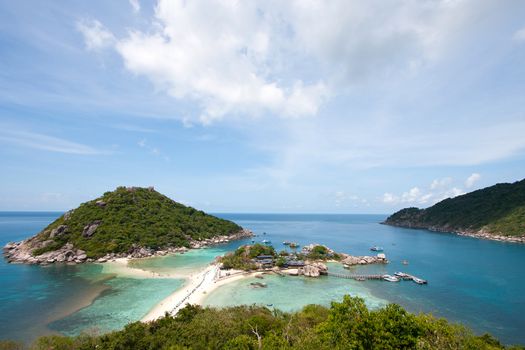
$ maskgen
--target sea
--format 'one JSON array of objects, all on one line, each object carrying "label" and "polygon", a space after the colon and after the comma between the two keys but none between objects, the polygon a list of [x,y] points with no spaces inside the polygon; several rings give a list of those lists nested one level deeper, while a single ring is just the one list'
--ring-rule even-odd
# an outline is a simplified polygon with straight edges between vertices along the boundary
[{"label": "sea", "polygon": [[[250,284],[255,279],[245,278],[220,287],[206,297],[205,306],[218,307],[242,304],[256,304],[287,311],[298,310],[309,303],[329,306],[332,301],[340,301],[345,294],[362,297],[370,308],[378,308],[390,303],[397,303],[413,313],[429,313],[469,327],[477,334],[489,332],[507,344],[525,344],[525,274],[522,269],[525,259],[525,245],[483,240],[451,234],[393,227],[380,224],[387,215],[273,214],[215,214],[254,231],[256,241],[269,240],[277,250],[288,249],[281,242],[294,241],[301,245],[313,243],[324,244],[336,251],[356,255],[371,255],[370,246],[382,246],[390,264],[361,266],[345,271],[339,263],[329,263],[329,271],[343,273],[382,274],[402,271],[428,280],[428,285],[418,285],[412,282],[358,281],[328,276],[318,278],[265,276],[266,288],[254,288]],[[196,272],[221,255],[251,241],[246,239],[204,249],[192,250],[186,254],[135,260],[130,263],[132,267],[153,272],[159,275],[172,273],[182,277],[172,278],[146,278],[124,275],[104,264],[32,266],[6,263],[5,259],[0,259],[0,339],[11,339],[29,342],[40,336],[50,334],[77,335],[81,333],[99,334],[123,328],[126,324],[139,320],[154,306],[174,291],[184,286],[184,277]],[[24,239],[38,232],[63,213],[55,212],[0,212],[0,245]]]}]

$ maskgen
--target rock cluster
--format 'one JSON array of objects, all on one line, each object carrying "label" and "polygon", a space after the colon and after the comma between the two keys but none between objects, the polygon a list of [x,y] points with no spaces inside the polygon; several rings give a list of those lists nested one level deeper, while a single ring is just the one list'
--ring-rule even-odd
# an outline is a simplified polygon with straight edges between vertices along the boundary
[{"label": "rock cluster", "polygon": [[[68,263],[81,263],[88,260],[85,251],[77,249],[75,249],[71,243],[67,243],[62,247],[56,250],[50,251],[37,256],[32,255],[32,249],[28,249],[28,245],[24,245],[25,241],[17,243],[9,243],[3,248],[6,259],[10,262],[45,265],[57,262]],[[48,243],[53,241],[44,241]]]},{"label": "rock cluster", "polygon": [[91,223],[85,226],[82,233],[82,236],[88,238],[94,235],[96,230],[102,222],[101,220],[96,220]]},{"label": "rock cluster", "polygon": [[306,277],[318,277],[323,274],[327,274],[328,270],[326,265],[324,263],[318,262],[311,262],[313,263],[308,263],[303,267],[297,269],[297,275],[303,275]]},{"label": "rock cluster", "polygon": [[67,225],[61,225],[56,228],[52,230],[51,230],[49,238],[52,238],[59,237],[67,233],[67,229],[68,229]]},{"label": "rock cluster", "polygon": [[456,234],[463,236],[467,236],[476,238],[492,240],[513,243],[525,243],[525,236],[508,236],[492,234],[483,230],[479,230],[481,231],[473,232],[456,232]]},{"label": "rock cluster", "polygon": [[223,235],[201,240],[194,240],[188,237],[190,242],[190,247],[196,249],[205,247],[218,244],[227,243],[233,240],[236,240],[254,236],[253,232],[247,229],[243,229],[235,234],[227,236],[228,235]]},{"label": "rock cluster", "polygon": [[314,243],[307,245],[303,246],[302,251],[303,253],[307,254],[311,252],[315,247],[320,246],[325,248],[328,254],[334,254],[335,252],[335,251],[325,245],[317,244],[318,243]]},{"label": "rock cluster", "polygon": [[355,256],[347,255],[340,261],[346,266],[359,265],[363,265],[381,263],[388,263],[388,261],[385,256],[384,254],[379,254],[376,256]]},{"label": "rock cluster", "polygon": [[[39,241],[35,237],[19,242],[10,242],[4,246],[3,251],[6,260],[11,263],[21,263],[45,265],[53,263],[70,263],[72,264],[97,261],[101,263],[113,260],[119,258],[141,258],[166,255],[170,253],[185,253],[188,249],[184,247],[167,247],[162,249],[156,250],[149,248],[137,246],[132,247],[128,252],[120,253],[110,253],[95,260],[87,257],[86,252],[75,248],[72,243],[67,243],[60,248],[36,256],[32,255],[34,250],[47,247],[56,242],[52,238],[61,236],[67,233],[68,229],[67,225],[61,225],[51,231],[49,240]],[[225,243],[235,239],[239,239],[253,236],[253,232],[249,230],[243,229],[242,231],[230,236],[218,236],[213,238],[200,241],[190,240],[190,248],[200,248],[215,244]],[[96,232],[97,227],[102,223],[99,219],[85,226],[82,235],[87,238],[93,236]]]},{"label": "rock cluster", "polygon": [[139,247],[135,247],[126,253],[110,253],[106,255],[95,260],[96,262],[102,263],[120,258],[136,259],[137,258],[144,258],[156,256],[164,256],[171,253],[183,253],[188,251],[188,248],[182,247],[172,247],[161,250],[154,250],[150,248]]}]

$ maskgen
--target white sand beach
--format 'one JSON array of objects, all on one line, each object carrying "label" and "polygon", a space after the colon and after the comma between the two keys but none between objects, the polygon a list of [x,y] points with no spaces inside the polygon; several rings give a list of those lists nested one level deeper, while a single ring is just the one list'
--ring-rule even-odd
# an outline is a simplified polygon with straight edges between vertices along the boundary
[{"label": "white sand beach", "polygon": [[233,271],[225,272],[220,270],[216,264],[212,264],[205,269],[198,273],[190,276],[184,286],[163,300],[158,304],[143,317],[141,321],[145,322],[154,320],[164,316],[166,312],[174,315],[182,308],[188,304],[195,304],[200,305],[208,294],[220,286],[241,279],[261,273],[259,272],[250,273],[242,271]]},{"label": "white sand beach", "polygon": [[262,273],[263,272],[246,272],[238,270],[221,271],[217,264],[211,264],[202,270],[195,273],[187,274],[179,274],[171,272],[167,272],[159,273],[129,266],[129,258],[119,258],[107,262],[103,264],[104,273],[113,274],[125,277],[136,278],[141,278],[184,279],[185,281],[183,286],[175,291],[152,308],[140,321],[146,322],[154,320],[164,316],[167,311],[170,315],[174,315],[182,308],[188,304],[194,304],[201,305],[206,297],[217,288],[225,284]]},{"label": "white sand beach", "polygon": [[104,273],[115,274],[123,277],[140,278],[155,278],[178,279],[183,279],[188,277],[184,274],[179,274],[171,272],[166,272],[160,273],[141,269],[129,266],[130,259],[126,258],[118,258],[102,264]]}]

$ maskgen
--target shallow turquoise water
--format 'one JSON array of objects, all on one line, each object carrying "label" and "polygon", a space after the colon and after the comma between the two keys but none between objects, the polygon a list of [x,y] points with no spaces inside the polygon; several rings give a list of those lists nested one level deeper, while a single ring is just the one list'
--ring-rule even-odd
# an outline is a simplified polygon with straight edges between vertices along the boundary
[{"label": "shallow turquoise water", "polygon": [[[121,328],[129,322],[139,320],[155,305],[182,285],[183,279],[141,279],[117,277],[103,272],[103,264],[63,265],[52,265],[44,267],[5,263],[4,258],[0,260],[0,339],[17,339],[29,342],[41,335],[56,332],[72,335],[94,330],[103,332]],[[21,240],[36,233],[55,219],[60,213],[0,213],[0,244]],[[88,304],[98,295],[92,304],[78,311],[78,304]]]},{"label": "shallow turquoise water", "polygon": [[[296,311],[308,304],[318,304],[329,306],[332,300],[342,300],[343,296],[347,294],[364,298],[369,308],[376,308],[386,305],[387,301],[373,296],[363,283],[355,281],[326,276],[318,278],[309,278],[294,276],[265,275],[263,280],[254,277],[246,278],[221,286],[207,297],[204,303],[205,305],[219,307],[245,304],[249,305],[254,304],[265,306],[270,305],[275,308],[285,311]],[[329,271],[345,273],[345,270],[338,264],[328,264]],[[253,282],[263,282],[267,284],[267,288],[254,288],[249,284]]]},{"label": "shallow turquoise water", "polygon": [[124,278],[119,277],[111,279],[104,283],[111,287],[100,296],[88,307],[82,309],[75,313],[64,318],[49,324],[49,328],[60,332],[67,335],[77,335],[82,332],[95,333],[101,333],[109,331],[121,329],[128,323],[136,321],[142,318],[153,307],[161,300],[166,297],[183,284],[183,280],[165,279],[146,279]]},{"label": "shallow turquoise water", "polygon": [[[525,343],[525,305],[523,264],[525,260],[525,245],[510,244],[480,240],[448,234],[398,228],[377,224],[386,216],[376,215],[320,215],[220,214],[259,234],[256,240],[271,239],[278,250],[282,248],[281,241],[290,240],[303,244],[315,242],[325,244],[338,251],[359,255],[371,254],[369,248],[374,245],[382,245],[391,264],[355,268],[356,272],[392,273],[401,270],[429,280],[429,286],[420,286],[410,282],[391,283],[376,281],[359,282],[327,278],[318,279],[267,277],[268,288],[255,290],[249,287],[249,279],[221,287],[207,298],[209,305],[229,305],[241,303],[273,304],[277,307],[287,310],[297,309],[308,303],[328,303],[332,298],[339,299],[346,293],[365,297],[370,307],[376,307],[384,301],[395,302],[414,312],[431,312],[439,316],[468,325],[478,333],[490,332],[506,343]],[[73,335],[82,330],[95,328],[101,331],[120,328],[129,321],[138,320],[154,305],[179,286],[180,280],[114,278],[103,273],[101,265],[89,264],[78,266],[56,266],[44,267],[6,264],[3,258],[0,262],[0,338],[30,339],[50,331],[46,325],[51,321],[51,329]],[[133,266],[156,272],[175,272],[184,275],[190,274],[208,264],[216,257],[251,240],[246,240],[201,250],[196,250],[183,255],[133,261]],[[23,239],[37,232],[57,217],[60,213],[0,213],[0,243]],[[88,299],[102,288],[109,288],[89,306],[61,320],[55,319],[81,300]],[[410,261],[408,267],[401,264],[403,259]]]},{"label": "shallow turquoise water", "polygon": [[161,257],[148,258],[130,261],[129,266],[149,271],[160,273],[172,273],[184,275],[188,275],[200,270],[215,260],[216,257],[224,255],[226,252],[234,250],[239,246],[247,242],[246,241],[238,241],[207,248],[195,250],[191,250],[183,254],[170,255]]}]

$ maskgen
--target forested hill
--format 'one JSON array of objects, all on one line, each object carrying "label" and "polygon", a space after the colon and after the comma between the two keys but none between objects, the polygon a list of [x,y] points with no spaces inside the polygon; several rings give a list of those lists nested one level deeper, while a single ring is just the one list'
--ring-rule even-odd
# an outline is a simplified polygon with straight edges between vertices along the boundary
[{"label": "forested hill", "polygon": [[[110,253],[129,253],[139,248],[155,250],[171,247],[188,247],[192,241],[198,241],[220,236],[230,236],[242,232],[242,228],[233,222],[216,217],[174,201],[151,188],[127,187],[118,187],[115,191],[104,193],[101,197],[82,204],[77,208],[66,213],[48,226],[34,237],[17,246],[13,245],[3,249],[16,253],[20,256],[28,252],[34,257],[49,252],[60,250],[74,251],[76,258],[81,255],[81,260],[100,257]],[[59,258],[51,255],[50,260]]]},{"label": "forested hill", "polygon": [[498,184],[453,198],[446,199],[426,209],[410,208],[403,209],[388,217],[384,223],[396,226],[415,228],[424,228],[439,231],[455,232],[485,235],[498,235],[510,237],[525,237],[525,179],[517,182]]}]

